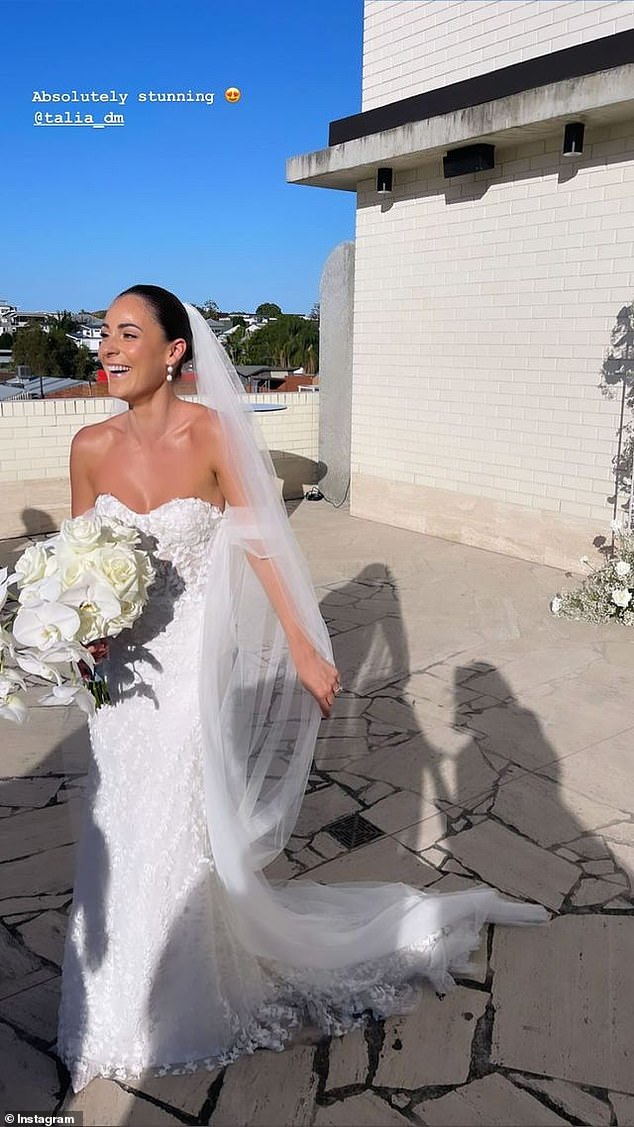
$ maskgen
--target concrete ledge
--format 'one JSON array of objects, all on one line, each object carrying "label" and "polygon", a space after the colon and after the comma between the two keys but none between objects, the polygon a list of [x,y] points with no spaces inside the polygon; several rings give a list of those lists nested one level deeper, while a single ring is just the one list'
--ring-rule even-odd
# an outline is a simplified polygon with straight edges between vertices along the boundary
[{"label": "concrete ledge", "polygon": [[[0,513],[0,540],[57,531],[63,519],[70,516],[70,486],[67,478],[40,478],[2,483],[2,507]],[[319,463],[309,458],[292,453],[273,451],[272,456],[277,476],[278,488],[285,501],[301,500],[308,489],[319,482],[322,472]]]},{"label": "concrete ledge", "polygon": [[601,558],[592,546],[597,534],[606,534],[594,521],[422,485],[414,485],[361,474],[353,474],[351,484],[351,515],[423,533],[443,539],[578,573],[586,573],[578,560],[585,554],[600,563]]},{"label": "concrete ledge", "polygon": [[388,164],[396,170],[415,167],[442,155],[448,147],[480,141],[501,145],[511,145],[548,136],[565,122],[581,115],[588,125],[613,123],[631,117],[634,109],[633,66],[629,64],[583,77],[557,82],[479,105],[396,127],[319,150],[288,158],[286,165],[287,182],[356,191],[359,183],[370,178],[379,164]]},{"label": "concrete ledge", "polygon": [[36,478],[13,482],[2,482],[2,506],[0,512],[0,539],[19,537],[55,531],[59,527],[61,520],[70,515],[70,491],[68,478]]}]

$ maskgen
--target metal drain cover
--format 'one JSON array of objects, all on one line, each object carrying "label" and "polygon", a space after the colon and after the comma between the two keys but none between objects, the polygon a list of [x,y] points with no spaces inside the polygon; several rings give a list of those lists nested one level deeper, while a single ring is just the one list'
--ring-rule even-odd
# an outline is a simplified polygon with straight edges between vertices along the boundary
[{"label": "metal drain cover", "polygon": [[346,848],[351,849],[359,845],[368,843],[385,835],[381,830],[358,813],[354,813],[343,817],[324,827],[324,831],[328,833]]}]

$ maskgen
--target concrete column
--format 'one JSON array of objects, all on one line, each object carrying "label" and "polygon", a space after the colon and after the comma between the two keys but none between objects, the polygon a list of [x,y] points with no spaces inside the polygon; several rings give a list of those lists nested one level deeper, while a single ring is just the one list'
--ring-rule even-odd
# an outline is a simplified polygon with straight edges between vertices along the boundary
[{"label": "concrete column", "polygon": [[355,246],[353,240],[339,244],[329,255],[322,273],[320,287],[320,373],[319,460],[327,468],[319,483],[320,490],[333,502],[338,503],[345,497],[350,478],[352,387],[352,359]]}]

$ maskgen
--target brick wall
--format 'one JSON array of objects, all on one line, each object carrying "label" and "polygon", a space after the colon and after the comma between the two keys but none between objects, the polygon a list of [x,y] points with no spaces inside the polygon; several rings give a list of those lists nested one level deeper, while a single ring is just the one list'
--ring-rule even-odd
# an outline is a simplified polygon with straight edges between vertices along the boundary
[{"label": "brick wall", "polygon": [[[609,531],[619,401],[601,394],[601,369],[618,311],[634,299],[634,121],[587,123],[583,156],[571,160],[561,156],[562,128],[558,122],[538,140],[530,134],[496,146],[496,169],[445,181],[439,156],[414,169],[396,169],[390,206],[377,199],[373,178],[359,184],[356,239],[351,511],[356,514],[564,567],[574,567],[595,536]],[[634,1],[472,0],[365,0],[363,105],[366,109],[578,43],[634,27]]]},{"label": "brick wall", "polygon": [[[567,564],[586,549],[591,530],[604,532],[612,515],[607,500],[613,489],[611,461],[616,449],[618,401],[601,395],[601,367],[618,310],[634,299],[634,131],[630,123],[591,132],[573,177],[566,179],[559,137],[506,150],[494,172],[463,177],[449,186],[438,163],[397,175],[392,209],[383,212],[369,181],[361,187],[357,217],[352,458],[354,513],[371,516],[370,481],[354,489],[355,475],[423,487],[417,503],[411,494],[405,507],[430,506],[429,488],[441,490],[436,504],[453,505],[457,493],[518,506],[581,522],[575,555],[538,557]],[[385,518],[412,527],[412,514],[400,513],[393,495]],[[484,530],[473,542],[494,547]],[[450,532],[461,540],[474,533],[464,529]]]},{"label": "brick wall", "polygon": [[366,110],[530,59],[634,27],[634,0],[471,0],[366,0],[364,14],[363,85],[362,109]]}]

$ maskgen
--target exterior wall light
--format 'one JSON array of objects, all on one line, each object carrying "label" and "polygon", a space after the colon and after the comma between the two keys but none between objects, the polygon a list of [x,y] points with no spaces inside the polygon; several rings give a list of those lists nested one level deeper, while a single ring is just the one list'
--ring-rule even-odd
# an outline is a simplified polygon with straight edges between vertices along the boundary
[{"label": "exterior wall light", "polygon": [[473,145],[450,150],[443,158],[443,175],[447,178],[493,169],[495,165],[495,148],[493,144],[478,143]]},{"label": "exterior wall light", "polygon": [[585,127],[583,123],[579,122],[570,122],[565,125],[562,154],[566,156],[574,156],[582,153]]},{"label": "exterior wall light", "polygon": [[376,189],[378,194],[385,195],[391,195],[392,191],[393,173],[392,168],[386,167],[378,169],[377,174]]}]

